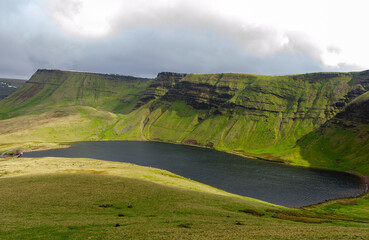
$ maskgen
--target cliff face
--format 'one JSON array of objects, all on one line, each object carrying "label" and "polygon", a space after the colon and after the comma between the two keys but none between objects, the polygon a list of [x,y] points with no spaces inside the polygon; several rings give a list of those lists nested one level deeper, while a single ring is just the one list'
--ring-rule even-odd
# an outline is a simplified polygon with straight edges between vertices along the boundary
[{"label": "cliff face", "polygon": [[163,73],[159,73],[155,79],[148,87],[145,91],[140,98],[139,102],[137,103],[136,108],[138,108],[146,104],[152,100],[159,98],[166,94],[168,90],[174,87],[179,81],[181,79],[187,75],[185,74],[177,73],[165,72],[161,72]]},{"label": "cliff face", "polygon": [[[333,115],[358,96],[362,95],[369,89],[367,77],[369,74],[322,73],[288,76],[264,76],[240,74],[232,74],[190,75],[162,73],[153,82],[146,91],[140,102],[144,104],[154,99],[158,99],[169,102],[183,101],[197,110],[203,110],[214,111],[218,113],[231,113],[240,110],[247,110],[251,111],[256,110],[263,112],[271,112],[275,113],[288,111],[296,113],[296,118],[314,118],[317,116],[311,113],[323,110],[325,115]],[[310,112],[305,117],[300,114]]]},{"label": "cliff face", "polygon": [[368,93],[366,93],[353,101],[340,112],[336,115],[332,122],[334,124],[341,125],[345,123],[350,122],[352,127],[354,127],[361,124],[369,124],[369,97]]},{"label": "cliff face", "polygon": [[296,145],[298,139],[318,128],[338,113],[351,101],[369,90],[369,75],[366,71],[361,73],[320,73],[285,76],[269,76],[238,74],[205,74],[201,75],[193,74],[173,74],[167,73],[159,74],[146,91],[139,101],[140,107],[151,100],[149,111],[145,119],[143,133],[147,139],[158,139],[166,141],[192,143],[205,146],[209,145],[222,149],[264,153],[272,152],[282,156]]},{"label": "cliff face", "polygon": [[[265,158],[289,161],[299,165],[325,166],[338,169],[351,159],[359,159],[358,163],[363,163],[367,154],[352,147],[352,142],[367,149],[369,109],[369,71],[354,73],[320,73],[280,76],[270,76],[243,74],[197,74],[161,73],[154,79],[147,79],[124,76],[60,71],[56,70],[38,70],[20,90],[0,103],[1,118],[7,118],[22,114],[28,114],[53,108],[69,106],[85,106],[116,113],[115,120],[105,124],[102,133],[93,133],[100,139],[141,139],[193,144],[229,151],[235,151]],[[337,166],[334,159],[340,159]]]}]

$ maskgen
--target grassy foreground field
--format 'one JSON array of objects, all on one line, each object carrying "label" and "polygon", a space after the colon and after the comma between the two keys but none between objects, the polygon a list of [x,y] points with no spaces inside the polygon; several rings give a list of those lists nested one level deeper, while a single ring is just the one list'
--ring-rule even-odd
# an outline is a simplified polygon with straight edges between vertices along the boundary
[{"label": "grassy foreground field", "polygon": [[1,176],[0,181],[0,211],[2,215],[0,222],[0,239],[175,239],[368,239],[369,214],[360,208],[360,201],[369,202],[365,199],[346,205],[350,202],[336,203],[314,208],[294,210],[276,206],[256,200],[230,194],[161,170],[128,164],[85,159],[50,158],[36,159],[24,159],[20,158],[0,161]]}]

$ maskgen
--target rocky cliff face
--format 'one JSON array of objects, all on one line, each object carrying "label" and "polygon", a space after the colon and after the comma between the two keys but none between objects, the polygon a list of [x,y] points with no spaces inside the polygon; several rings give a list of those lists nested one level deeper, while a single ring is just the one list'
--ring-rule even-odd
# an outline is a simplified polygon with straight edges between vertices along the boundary
[{"label": "rocky cliff face", "polygon": [[[349,156],[354,150],[350,150],[351,142],[357,139],[362,146],[366,146],[368,118],[369,106],[368,96],[369,84],[369,71],[354,73],[320,73],[280,76],[270,76],[243,74],[201,74],[159,73],[156,79],[145,79],[126,76],[70,72],[51,70],[39,70],[19,91],[3,101],[0,107],[1,118],[5,118],[34,111],[43,111],[48,107],[71,106],[87,106],[102,110],[123,114],[117,118],[113,125],[104,128],[104,134],[100,134],[102,139],[141,139],[193,144],[229,151],[235,151],[265,158],[296,162],[300,165],[308,165],[314,163],[316,155],[321,159],[326,159],[328,165],[336,156]],[[358,150],[355,159],[359,156],[361,163],[366,155]],[[337,136],[345,140],[337,144]],[[314,166],[323,166],[320,162]],[[327,148],[320,148],[325,143]]]},{"label": "rocky cliff face", "polygon": [[186,74],[167,72],[161,72],[163,73],[159,73],[155,79],[144,92],[140,98],[140,99],[135,108],[138,108],[146,104],[152,100],[159,98],[166,94],[169,89],[173,88],[179,81],[181,79],[186,76]]},{"label": "rocky cliff face", "polygon": [[[151,100],[157,99],[168,102],[183,101],[197,110],[207,110],[218,113],[231,113],[240,109],[252,111],[253,110],[276,113],[289,111],[295,113],[296,117],[313,118],[317,117],[311,112],[318,112],[323,109],[325,115],[333,115],[354,99],[369,90],[368,79],[369,73],[363,72],[358,74],[352,73],[321,73],[287,76],[275,76],[277,77],[240,74],[218,74],[202,75],[166,73],[159,74],[140,99],[141,106]],[[301,113],[309,111],[311,115],[301,116]]]},{"label": "rocky cliff face", "polygon": [[[210,143],[217,147],[256,151],[261,148],[272,151],[293,147],[298,139],[319,127],[332,118],[354,99],[368,91],[369,87],[368,83],[369,75],[367,71],[359,73],[319,73],[285,76],[268,76],[241,74],[205,74],[201,75],[193,74],[177,74],[171,73],[159,74],[138,102],[142,105],[151,101],[150,112],[146,119],[144,132],[147,138],[178,142],[194,142],[204,146]],[[180,116],[191,121],[175,121],[175,116]],[[180,128],[180,134],[174,134]]]}]

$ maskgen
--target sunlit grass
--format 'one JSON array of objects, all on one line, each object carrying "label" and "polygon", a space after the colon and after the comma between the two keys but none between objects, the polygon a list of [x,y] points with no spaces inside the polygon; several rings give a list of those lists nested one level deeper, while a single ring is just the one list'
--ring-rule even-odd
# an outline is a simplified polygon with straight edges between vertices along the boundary
[{"label": "sunlit grass", "polygon": [[0,238],[9,239],[60,239],[64,238],[77,239],[243,239],[337,239],[341,238],[356,239],[369,237],[368,231],[369,223],[353,221],[343,215],[334,219],[318,209],[321,213],[315,213],[316,210],[290,210],[247,198],[233,195],[183,178],[165,171],[129,164],[83,159],[44,158],[42,159],[12,159],[0,162],[0,168],[3,174],[0,178],[0,210],[3,214],[0,220]]}]

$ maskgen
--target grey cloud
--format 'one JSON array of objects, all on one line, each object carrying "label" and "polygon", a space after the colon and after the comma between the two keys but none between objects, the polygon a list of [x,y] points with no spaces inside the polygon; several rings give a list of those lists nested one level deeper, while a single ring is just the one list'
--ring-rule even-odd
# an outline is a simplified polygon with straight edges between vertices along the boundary
[{"label": "grey cloud", "polygon": [[332,53],[336,53],[337,54],[341,53],[342,50],[338,47],[334,46],[328,46],[327,49],[328,52]]},{"label": "grey cloud", "polygon": [[71,56],[69,49],[73,44],[70,38],[65,36],[59,32],[49,23],[49,19],[40,11],[43,10],[38,8],[34,1],[19,1],[2,1],[0,5],[2,13],[0,17],[0,73],[2,77],[27,78],[38,68],[45,67],[68,67],[68,63]]},{"label": "grey cloud", "polygon": [[92,43],[88,46],[85,46],[84,55],[77,61],[74,64],[82,70],[89,71],[94,71],[115,72],[133,75],[152,76],[161,71],[169,71],[193,73],[238,72],[245,72],[263,74],[283,74],[322,70],[318,63],[307,56],[297,56],[285,54],[280,54],[261,57],[245,53],[240,50],[239,46],[225,38],[220,37],[212,32],[196,31],[192,29],[182,29],[177,32],[169,31],[160,30],[126,32],[126,35],[119,36],[108,42],[98,42]]},{"label": "grey cloud", "polygon": [[[119,31],[114,35],[104,39],[79,39],[64,34],[50,22],[46,13],[35,16],[24,14],[14,9],[7,14],[0,17],[6,20],[10,14],[17,14],[17,21],[0,25],[0,77],[27,78],[39,68],[51,68],[122,74],[151,77],[162,71],[169,71],[193,73],[236,72],[264,74],[290,74],[324,70],[320,62],[311,56],[318,53],[314,48],[297,36],[291,35],[281,36],[288,38],[289,42],[281,47],[278,41],[273,39],[278,33],[271,29],[260,28],[251,26],[236,26],[230,22],[220,20],[215,21],[213,16],[190,12],[190,8],[182,7],[182,13],[175,12],[172,6],[172,12],[168,13],[166,18],[160,19],[156,13],[149,17],[154,23],[146,26],[142,24]],[[258,53],[260,47],[268,54]],[[176,17],[181,18],[175,22]]]},{"label": "grey cloud", "polygon": [[192,28],[198,30],[204,29],[213,31],[215,33],[226,37],[238,44],[248,53],[252,54],[265,56],[280,53],[305,54],[317,60],[320,60],[320,49],[311,42],[308,37],[291,32],[282,32],[271,27],[249,24],[220,16],[209,10],[208,6],[201,6],[194,6],[192,1],[174,1],[176,2],[168,7],[164,6],[157,8],[144,8],[137,12],[133,11],[129,12],[125,12],[112,21],[111,25],[114,33],[118,33],[132,27],[149,28],[153,27],[170,29],[185,28]]},{"label": "grey cloud", "polygon": [[[271,27],[263,26],[257,26],[221,16],[217,13],[214,13],[209,6],[192,1],[176,0],[170,3],[162,4],[155,2],[157,4],[147,4],[150,2],[143,0],[136,0],[134,4],[132,1],[122,1],[121,10],[122,13],[110,19],[111,35],[118,34],[128,29],[137,28],[145,29],[156,28],[161,28],[174,30],[180,28],[192,28],[198,30],[205,29],[209,29],[220,35],[226,36],[241,45],[245,51],[251,54],[262,55],[269,55],[287,51],[302,52],[316,59],[320,59],[317,54],[318,48],[311,43],[306,36],[300,36],[294,33],[285,33],[277,30]],[[81,0],[69,0],[62,4],[58,1],[53,0],[45,2],[49,7],[52,16],[59,22],[69,21],[83,4]]]},{"label": "grey cloud", "polygon": [[[363,66],[361,66],[353,64],[341,63],[337,63],[339,71],[347,72],[352,71],[361,71],[366,68],[363,68]],[[325,70],[332,71],[337,71],[336,68],[332,69],[328,68]]]}]

